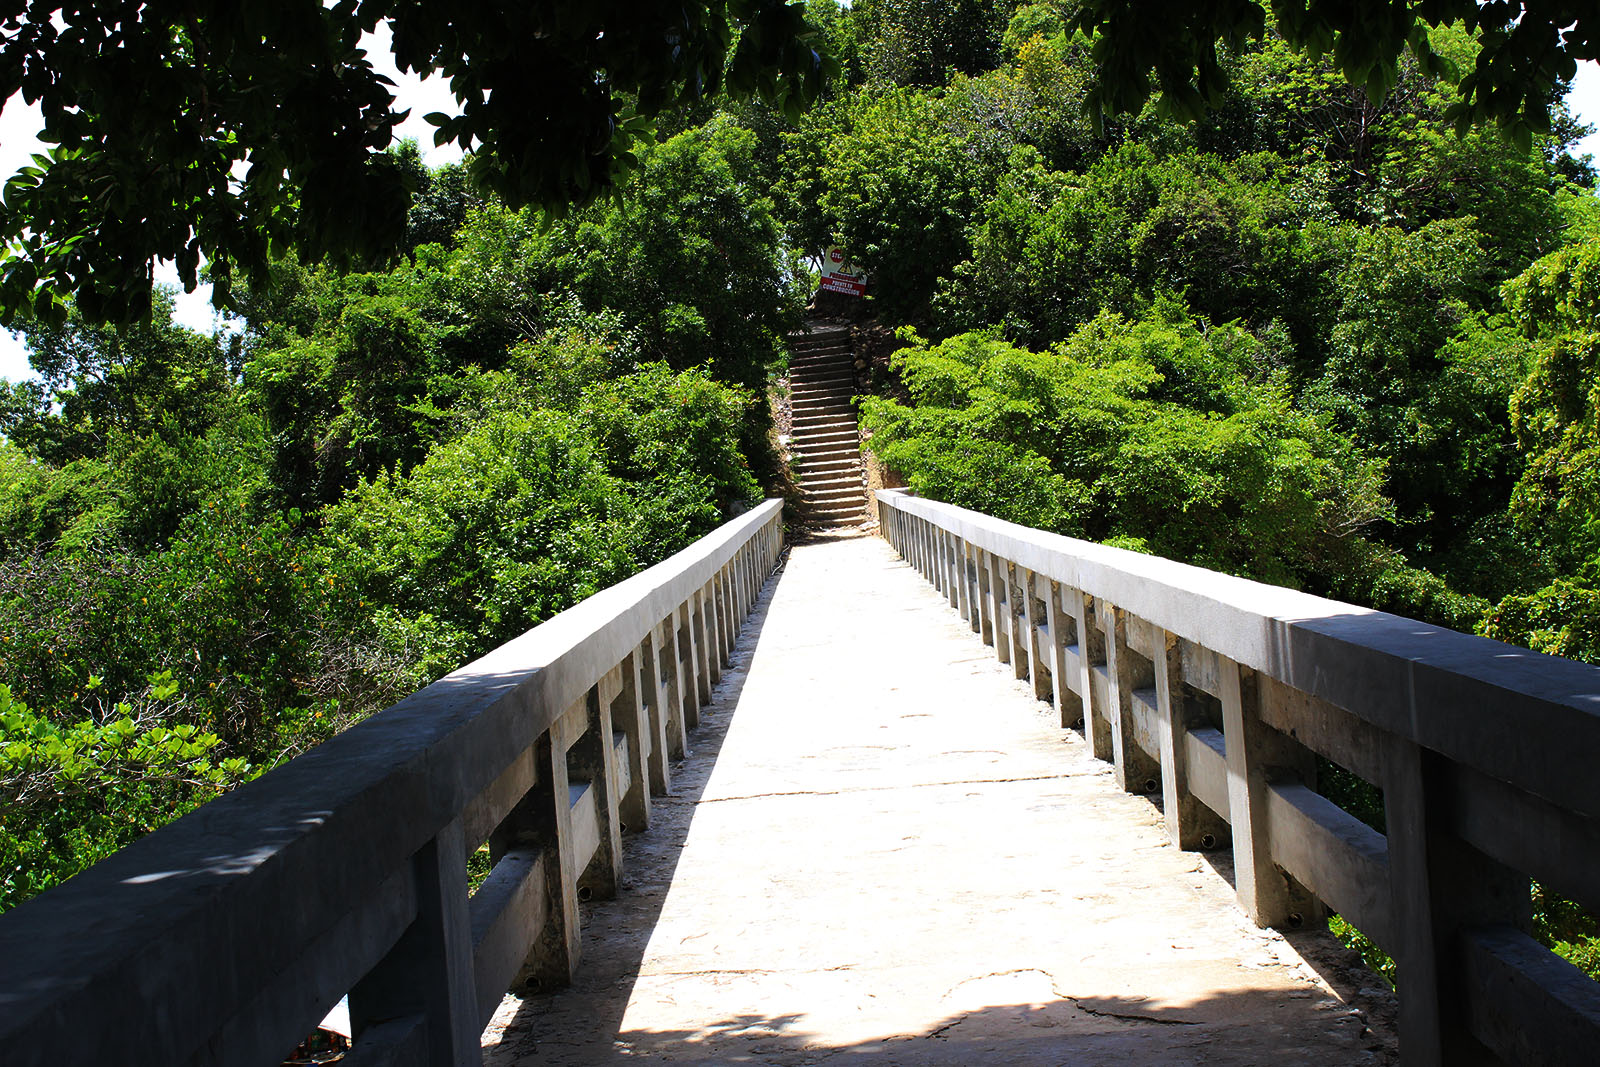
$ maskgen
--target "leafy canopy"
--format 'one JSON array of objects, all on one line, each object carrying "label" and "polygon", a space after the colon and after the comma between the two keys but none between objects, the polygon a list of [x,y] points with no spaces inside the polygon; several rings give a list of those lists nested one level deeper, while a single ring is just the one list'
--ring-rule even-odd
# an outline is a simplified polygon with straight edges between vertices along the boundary
[{"label": "leafy canopy", "polygon": [[[1269,6],[1278,35],[1316,59],[1327,55],[1350,82],[1363,87],[1371,101],[1378,102],[1395,87],[1403,53],[1409,51],[1425,73],[1446,73],[1451,62],[1433,49],[1428,30],[1459,22],[1479,35],[1483,47],[1472,68],[1460,78],[1461,98],[1448,115],[1460,131],[1475,123],[1494,121],[1525,150],[1533,134],[1550,132],[1549,105],[1559,97],[1558,84],[1572,80],[1578,60],[1600,58],[1600,18],[1592,4],[1571,0],[1274,0]],[[1181,0],[1081,0],[1070,25],[1095,38],[1093,56],[1100,78],[1086,101],[1092,112],[1137,112],[1156,91],[1170,112],[1189,119],[1222,102],[1229,83],[1218,45],[1233,50],[1266,34],[1268,6],[1253,0],[1226,0],[1199,4]]]},{"label": "leafy canopy", "polygon": [[150,317],[153,260],[173,260],[186,289],[196,286],[202,258],[208,260],[218,302],[227,307],[235,271],[262,281],[270,259],[293,247],[309,260],[368,266],[390,260],[407,238],[407,206],[416,177],[387,149],[399,120],[391,84],[375,71],[362,38],[386,24],[399,70],[448,78],[460,113],[430,115],[439,142],[469,150],[471,179],[509,204],[558,208],[595,199],[630,173],[654,116],[712,94],[756,95],[792,113],[819,91],[826,70],[800,6],[780,0],[712,0],[666,6],[643,0],[593,0],[587,3],[441,4],[418,0],[291,0],[257,5],[211,0],[155,0],[132,8],[116,0],[90,0],[66,8],[48,0],[12,0],[0,14],[0,99],[20,94],[41,107],[49,153],[8,181],[0,211],[0,321],[63,318],[68,295],[91,321],[129,322]]}]

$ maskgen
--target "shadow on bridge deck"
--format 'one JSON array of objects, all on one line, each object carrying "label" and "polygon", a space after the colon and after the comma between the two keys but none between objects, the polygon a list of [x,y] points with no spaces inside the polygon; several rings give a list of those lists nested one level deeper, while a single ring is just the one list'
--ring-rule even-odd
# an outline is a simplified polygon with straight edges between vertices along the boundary
[{"label": "shadow on bridge deck", "polygon": [[523,1000],[508,996],[485,1035],[488,1065],[634,1062],[966,1064],[1374,1064],[1394,1062],[1394,1042],[1379,1015],[1393,1006],[1325,934],[1280,935],[1255,929],[1236,908],[1221,864],[1170,847],[1149,801],[1120,792],[1075,732],[1055,728],[1053,715],[879,539],[803,544],[765,589],[667,798],[656,799],[651,832],[628,838],[622,896],[586,909],[582,968],[570,990]]}]

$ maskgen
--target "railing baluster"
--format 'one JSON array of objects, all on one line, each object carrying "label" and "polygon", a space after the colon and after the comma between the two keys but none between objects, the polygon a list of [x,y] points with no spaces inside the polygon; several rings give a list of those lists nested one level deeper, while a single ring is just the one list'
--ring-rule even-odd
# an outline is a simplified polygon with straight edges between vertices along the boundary
[{"label": "railing baluster", "polygon": [[1082,699],[1084,733],[1086,742],[1096,758],[1111,763],[1113,753],[1111,729],[1106,636],[1099,624],[1099,612],[1094,598],[1080,591],[1074,594],[1071,608],[1080,641],[1080,695]]},{"label": "railing baluster", "polygon": [[990,612],[991,616],[992,642],[997,660],[1002,663],[1011,663],[1011,638],[1010,631],[1013,618],[1010,597],[1009,562],[996,554],[989,552],[986,556],[989,568]]},{"label": "railing baluster", "polygon": [[1015,678],[1021,681],[1030,678],[1032,629],[1029,619],[1030,608],[1024,567],[1007,560],[1002,567],[1006,578],[1011,614],[1007,621],[1010,638],[1011,661]]},{"label": "railing baluster", "polygon": [[1496,1062],[1474,1038],[1465,1009],[1473,992],[1463,986],[1462,935],[1469,929],[1502,925],[1525,931],[1532,927],[1529,879],[1477,851],[1448,833],[1448,782],[1443,762],[1412,742],[1392,737],[1384,752],[1384,796],[1393,914],[1408,917],[1398,925],[1396,943],[1389,949],[1395,959],[1400,1003],[1401,1053],[1408,1067]]},{"label": "railing baluster", "polygon": [[592,802],[598,821],[596,851],[578,877],[579,888],[599,898],[610,899],[616,895],[624,863],[621,843],[615,743],[612,714],[613,703],[621,696],[622,682],[620,666],[604,675],[586,698],[586,727],[568,754],[569,777],[574,785],[587,785],[594,795]]},{"label": "railing baluster", "polygon": [[1150,666],[1129,647],[1127,632],[1128,619],[1125,610],[1100,602],[1099,610],[1101,628],[1106,637],[1107,718],[1109,722],[1113,769],[1119,786],[1129,792],[1152,793],[1160,786],[1160,769],[1136,742],[1133,703],[1135,691],[1154,687],[1155,680]]},{"label": "railing baluster", "polygon": [[1046,579],[1046,606],[1052,647],[1049,654],[1053,684],[1053,698],[1062,728],[1073,728],[1083,721],[1085,704],[1073,687],[1082,685],[1082,673],[1069,658],[1069,649],[1078,643],[1081,631],[1075,614],[1063,605],[1067,601],[1076,600],[1081,614],[1082,596],[1078,591]]},{"label": "railing baluster", "polygon": [[970,549],[967,541],[958,534],[953,533],[952,588],[952,602],[961,617],[970,623],[972,618],[971,593],[971,586],[968,574]]},{"label": "railing baluster", "polygon": [[1052,647],[1054,639],[1048,610],[1044,601],[1052,595],[1049,580],[1031,570],[1019,568],[1019,574],[1024,576],[1022,584],[1026,613],[1028,671],[1037,700],[1052,701],[1055,667]]},{"label": "railing baluster", "polygon": [[991,572],[987,552],[981,549],[975,549],[974,554],[975,586],[975,610],[974,630],[985,644],[992,644],[994,640],[993,605],[990,588],[991,582]]},{"label": "railing baluster", "polygon": [[1187,739],[1190,725],[1201,725],[1191,721],[1185,693],[1182,656],[1178,637],[1165,630],[1157,630],[1156,635],[1161,647],[1153,662],[1157,700],[1159,755],[1161,774],[1164,817],[1170,838],[1175,846],[1187,850],[1214,847],[1228,837],[1227,822],[1196,798],[1190,788],[1188,772]]},{"label": "railing baluster", "polygon": [[1305,750],[1261,721],[1259,709],[1260,689],[1251,671],[1219,655],[1221,700],[1228,775],[1229,813],[1235,861],[1236,893],[1244,910],[1261,927],[1292,923],[1300,926],[1316,906],[1308,894],[1280,872],[1273,862],[1267,813],[1269,782],[1290,773],[1309,779],[1312,772]]},{"label": "railing baluster", "polygon": [[681,700],[677,691],[677,660],[675,644],[676,627],[671,617],[652,628],[640,646],[639,657],[640,663],[639,688],[646,701],[648,715],[645,721],[650,739],[648,758],[649,791],[654,795],[663,796],[671,792],[671,725],[675,720],[681,730]]},{"label": "railing baluster", "polygon": [[460,818],[450,822],[412,858],[417,896],[417,917],[401,939],[349,994],[349,1010],[357,1049],[363,1036],[386,1023],[398,1023],[398,1031],[409,1030],[408,1018],[425,1021],[427,1063],[460,1067],[481,1064],[480,1034],[467,895],[466,849]]},{"label": "railing baluster", "polygon": [[681,686],[685,695],[684,712],[686,721],[698,723],[699,707],[710,702],[713,684],[720,678],[720,666],[712,649],[715,628],[714,609],[709,593],[709,585],[693,594],[691,599],[692,609],[686,609],[679,633],[680,655],[687,657],[686,671],[687,676]]},{"label": "railing baluster", "polygon": [[[651,815],[651,779],[650,759],[653,752],[651,713],[655,690],[647,687],[643,681],[651,646],[648,638],[628,655],[621,666],[621,688],[612,706],[613,726],[626,738],[629,786],[618,799],[618,826],[638,833],[649,828]],[[653,684],[654,672],[650,669],[649,676]]]}]

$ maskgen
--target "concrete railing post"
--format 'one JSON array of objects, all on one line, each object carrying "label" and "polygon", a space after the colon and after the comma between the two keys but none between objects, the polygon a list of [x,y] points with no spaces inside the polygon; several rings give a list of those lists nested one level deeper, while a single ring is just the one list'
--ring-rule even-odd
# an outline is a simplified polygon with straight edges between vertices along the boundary
[{"label": "concrete railing post", "polygon": [[1144,752],[1134,738],[1135,724],[1132,704],[1137,690],[1154,688],[1154,673],[1150,662],[1129,647],[1127,634],[1128,618],[1124,610],[1101,602],[1098,606],[1101,630],[1106,635],[1107,718],[1109,723],[1113,768],[1118,785],[1128,792],[1153,793],[1160,786],[1161,774],[1159,766]]},{"label": "concrete railing post", "polygon": [[577,877],[577,886],[600,899],[614,898],[620,882],[624,859],[621,845],[619,803],[616,786],[618,780],[612,709],[622,690],[621,669],[613,668],[586,696],[586,727],[568,752],[569,779],[573,785],[587,785],[594,793],[594,808],[598,822],[598,844],[592,857]]},{"label": "concrete railing post", "polygon": [[1062,726],[1069,728],[1083,721],[1083,702],[1074,690],[1074,677],[1070,676],[1069,652],[1078,642],[1078,630],[1077,617],[1062,606],[1062,597],[1075,598],[1082,612],[1083,594],[1048,579],[1042,579],[1045,596],[1045,616],[1050,622],[1050,665],[1051,691]]},{"label": "concrete railing post", "polygon": [[1048,579],[1019,566],[1018,571],[1022,581],[1022,591],[1026,612],[1025,629],[1027,634],[1028,674],[1032,682],[1036,698],[1051,702],[1054,696],[1055,662],[1049,611],[1045,601],[1052,596],[1051,584]]},{"label": "concrete railing post", "polygon": [[472,942],[467,896],[466,848],[461,823],[457,818],[412,857],[418,913],[408,930],[371,972],[349,991],[350,1021],[357,1041],[383,1030],[398,1034],[397,1046],[414,1050],[429,1064],[463,1067],[481,1064]]},{"label": "concrete railing post", "polygon": [[1176,635],[1159,629],[1156,635],[1161,644],[1160,653],[1153,661],[1157,699],[1159,756],[1161,772],[1164,817],[1170,838],[1175,846],[1187,850],[1213,847],[1229,838],[1228,823],[1194,796],[1189,781],[1187,738],[1190,726],[1204,726],[1202,717],[1192,711],[1186,694],[1180,642]]},{"label": "concrete railing post", "polygon": [[685,726],[690,727],[698,723],[700,706],[710,702],[713,683],[717,677],[714,655],[711,651],[710,629],[710,601],[702,589],[692,596],[689,602],[678,613],[677,628],[678,682]]},{"label": "concrete railing post", "polygon": [[991,579],[990,566],[987,553],[981,549],[975,548],[973,556],[975,595],[974,630],[985,644],[992,644],[994,640],[994,614],[991,593]]},{"label": "concrete railing post", "polygon": [[991,617],[992,642],[998,662],[1007,664],[1011,663],[1012,641],[1010,630],[1013,618],[1010,597],[1009,563],[993,553],[986,553],[990,599],[988,606]]},{"label": "concrete railing post", "polygon": [[953,533],[936,527],[936,531],[941,547],[940,572],[940,590],[952,607],[958,607],[959,597],[956,587],[956,571],[955,564],[956,538]]},{"label": "concrete railing post", "polygon": [[715,658],[720,672],[727,664],[733,643],[733,608],[729,577],[731,567],[724,567],[716,575],[716,642],[714,646]]},{"label": "concrete railing post", "polygon": [[933,571],[932,560],[933,544],[931,523],[919,522],[917,526],[916,537],[918,549],[918,568],[924,579],[930,579]]},{"label": "concrete railing post", "polygon": [[1099,680],[1110,674],[1107,665],[1107,638],[1099,623],[1099,613],[1093,596],[1075,590],[1070,605],[1079,639],[1080,685],[1085,739],[1095,757],[1110,763],[1113,755],[1111,717],[1112,712],[1108,685]]},{"label": "concrete railing post", "polygon": [[655,692],[646,682],[646,675],[653,685],[654,670],[643,666],[651,653],[651,639],[647,638],[626,657],[620,666],[621,686],[612,704],[612,724],[626,739],[629,787],[618,799],[619,828],[636,832],[648,829],[651,817],[651,761],[654,739],[651,723]]},{"label": "concrete railing post", "polygon": [[671,792],[671,753],[675,745],[681,751],[682,742],[673,738],[674,731],[682,728],[682,705],[678,690],[676,642],[676,627],[671,616],[651,629],[640,648],[640,691],[645,695],[648,713],[646,719],[650,736],[648,755],[649,788],[654,795],[665,795]]},{"label": "concrete railing post", "polygon": [[1002,573],[1006,580],[1010,613],[1007,623],[1014,677],[1019,680],[1029,679],[1032,664],[1030,652],[1032,636],[1029,622],[1028,591],[1025,568],[1008,560],[1002,560]]},{"label": "concrete railing post", "polygon": [[697,713],[700,702],[710,702],[711,688],[720,678],[720,665],[710,650],[715,641],[716,620],[710,582],[691,597],[692,608],[687,619],[687,634],[680,633],[680,653],[687,653],[692,659],[691,673],[695,676],[694,699],[685,703],[685,713],[688,718],[691,705]]},{"label": "concrete railing post", "polygon": [[954,592],[955,608],[965,622],[970,622],[973,618],[973,583],[968,575],[968,559],[973,551],[960,534],[949,534],[954,537],[955,559],[950,561],[950,583]]},{"label": "concrete railing post", "polygon": [[1505,926],[1525,931],[1531,927],[1530,880],[1461,842],[1448,831],[1449,780],[1441,760],[1406,739],[1390,738],[1383,755],[1383,787],[1393,913],[1409,917],[1396,931],[1396,943],[1390,950],[1396,962],[1401,1050],[1407,1066],[1437,1067],[1499,1063],[1473,1036],[1465,1009],[1471,998],[1465,984],[1464,933],[1473,928]]},{"label": "concrete railing post", "polygon": [[1298,926],[1312,916],[1318,905],[1303,888],[1292,882],[1273,862],[1268,818],[1269,784],[1276,780],[1311,779],[1308,752],[1261,721],[1261,693],[1254,672],[1218,655],[1219,676],[1228,781],[1229,815],[1235,861],[1235,888],[1242,907],[1259,926]]}]

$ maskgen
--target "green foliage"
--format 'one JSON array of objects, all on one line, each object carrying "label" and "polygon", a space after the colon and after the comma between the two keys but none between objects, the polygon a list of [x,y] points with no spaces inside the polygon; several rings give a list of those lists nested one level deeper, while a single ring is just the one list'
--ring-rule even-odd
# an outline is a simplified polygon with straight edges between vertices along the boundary
[{"label": "green foliage", "polygon": [[757,137],[753,132],[720,120],[679,135],[641,155],[639,177],[622,206],[576,215],[529,242],[529,283],[536,292],[551,292],[564,283],[587,307],[614,309],[637,333],[646,355],[681,369],[709,362],[723,379],[754,387],[764,383],[767,365],[776,357],[781,335],[796,322],[770,200],[761,194],[756,172]]},{"label": "green foliage", "polygon": [[1338,256],[1327,221],[1332,215],[1315,173],[1286,166],[1274,156],[1258,155],[1230,161],[1190,152],[1163,158],[1146,146],[1128,145],[1099,159],[1080,177],[1051,172],[1027,152],[1015,155],[975,232],[972,258],[958,267],[940,293],[938,322],[949,330],[997,321],[1020,339],[1039,345],[1061,340],[1104,308],[1138,315],[1155,293],[1183,293],[1190,306],[1215,321],[1243,320],[1257,329],[1284,322],[1296,344],[1307,346],[1326,328],[1327,272]]},{"label": "green foliage", "polygon": [[[1562,84],[1573,78],[1578,60],[1599,58],[1592,14],[1585,17],[1560,0],[1485,5],[1466,0],[1434,0],[1401,4],[1353,4],[1336,0],[1302,0],[1298,3],[1273,5],[1274,33],[1315,59],[1326,55],[1345,80],[1376,105],[1397,86],[1404,51],[1425,71],[1460,76],[1461,98],[1444,116],[1462,129],[1476,122],[1495,122],[1525,151],[1533,135],[1550,130],[1549,104]],[[1179,3],[1135,3],[1130,0],[1085,0],[1076,6],[1071,25],[1094,38],[1098,83],[1086,102],[1091,111],[1137,111],[1158,91],[1161,108],[1178,116],[1195,117],[1222,101],[1229,83],[1220,52],[1240,49],[1267,31],[1263,7],[1248,0],[1195,5]],[[1483,46],[1468,72],[1446,51],[1436,50],[1430,30],[1456,23],[1476,31]]]},{"label": "green foliage", "polygon": [[[0,683],[0,807],[6,831],[0,833],[0,911],[4,911],[117,850],[148,831],[257,773],[245,759],[218,757],[220,737],[188,723],[167,724],[178,690],[168,673],[151,675],[135,699],[96,705],[92,715],[72,723],[55,722],[34,711]],[[91,674],[81,681],[92,696],[104,683]]]},{"label": "green foliage", "polygon": [[0,646],[6,650],[6,678],[14,691],[51,715],[69,716],[82,700],[83,679],[94,673],[103,679],[108,694],[137,692],[150,672],[169,671],[178,684],[185,721],[215,730],[227,744],[261,757],[278,739],[277,711],[309,703],[320,640],[317,626],[323,607],[342,584],[338,575],[312,575],[291,516],[254,514],[215,499],[185,517],[170,543],[146,555],[102,544],[93,550],[13,555],[0,570]]},{"label": "green foliage", "polygon": [[955,74],[972,75],[990,68],[998,57],[1008,18],[1008,4],[979,0],[858,0],[851,8],[855,42],[864,76],[870,84],[908,87],[945,85]]},{"label": "green foliage", "polygon": [[1482,631],[1486,636],[1545,653],[1600,664],[1600,591],[1586,575],[1581,578],[1558,578],[1532,593],[1505,596],[1483,620]]},{"label": "green foliage", "polygon": [[1600,333],[1594,328],[1600,306],[1600,240],[1587,239],[1544,257],[1506,286],[1507,306],[1532,343],[1533,356],[1525,379],[1516,388],[1510,403],[1511,421],[1526,462],[1512,495],[1510,514],[1517,534],[1534,550],[1547,577],[1565,580],[1528,599],[1502,602],[1500,632],[1530,637],[1553,647],[1586,651],[1594,647],[1580,610],[1552,636],[1547,617],[1557,606],[1577,610],[1582,590],[1595,582],[1600,556],[1600,408],[1594,401],[1594,383],[1600,372]]},{"label": "green foliage", "polygon": [[978,192],[986,177],[986,167],[948,126],[937,102],[924,94],[893,89],[857,95],[848,103],[825,109],[809,126],[786,138],[784,195],[791,219],[806,216],[794,235],[813,251],[841,240],[857,262],[872,272],[871,289],[880,315],[900,322],[920,315],[939,277],[967,255],[966,229],[981,203]]},{"label": "green foliage", "polygon": [[1109,313],[1082,328],[1065,346],[1042,354],[1009,346],[991,334],[963,334],[934,347],[919,342],[894,356],[917,406],[872,399],[863,410],[875,453],[906,476],[914,489],[968,506],[988,505],[998,516],[1094,539],[1129,538],[1157,554],[1280,583],[1302,585],[1331,560],[1349,555],[1344,543],[1388,512],[1379,488],[1383,468],[1319,421],[1295,412],[1280,388],[1241,376],[1257,346],[1237,331],[1208,330],[1170,306],[1134,324]]},{"label": "green foliage", "polygon": [[608,0],[568,10],[558,19],[541,7],[489,7],[443,13],[427,5],[284,3],[243,10],[232,3],[155,1],[133,12],[106,0],[75,7],[69,26],[45,3],[18,8],[0,54],[0,87],[42,107],[45,142],[56,146],[8,182],[0,222],[0,318],[61,320],[69,297],[89,320],[131,322],[150,316],[152,260],[172,260],[190,291],[206,258],[218,302],[227,306],[236,270],[259,287],[271,260],[293,247],[310,262],[328,259],[342,269],[382,264],[406,241],[414,173],[387,151],[397,120],[392,89],[360,46],[380,25],[390,33],[398,69],[447,78],[460,113],[430,115],[437,141],[468,149],[471,180],[515,206],[585,204],[614,189],[633,170],[654,116],[707,95],[755,96],[792,114],[819,92],[831,65],[813,50],[803,7],[777,0],[679,4],[665,21],[655,6],[639,0]]},{"label": "green foliage", "polygon": [[1572,901],[1535,882],[1533,886],[1533,933],[1541,942],[1593,979],[1600,980],[1600,920]]},{"label": "green foliage", "polygon": [[1345,946],[1358,952],[1369,969],[1379,976],[1392,989],[1397,981],[1397,967],[1393,958],[1364,933],[1347,922],[1342,915],[1329,915],[1328,930]]},{"label": "green foliage", "polygon": [[675,375],[659,363],[586,389],[572,412],[531,406],[511,388],[470,430],[431,449],[425,460],[407,472],[384,471],[323,511],[316,566],[335,592],[348,580],[338,627],[376,649],[377,659],[405,664],[403,688],[424,684],[650,563],[657,562],[715,526],[728,503],[749,501],[758,491],[737,448],[746,396],[695,371]]}]

